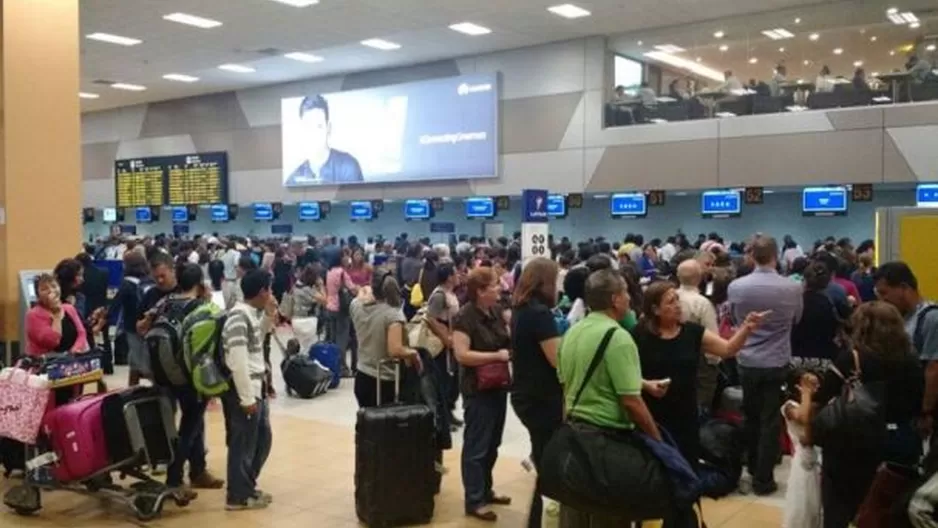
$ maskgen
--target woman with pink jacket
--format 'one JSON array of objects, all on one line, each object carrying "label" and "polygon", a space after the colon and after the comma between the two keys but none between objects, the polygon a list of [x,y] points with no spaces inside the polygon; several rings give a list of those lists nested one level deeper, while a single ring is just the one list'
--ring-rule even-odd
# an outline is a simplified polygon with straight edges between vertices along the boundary
[{"label": "woman with pink jacket", "polygon": [[62,302],[60,288],[54,277],[48,274],[42,274],[35,279],[34,286],[38,301],[27,313],[25,318],[26,336],[26,355],[35,357],[52,352],[64,352],[79,353],[87,351],[89,347],[85,326],[76,310],[72,305]]}]

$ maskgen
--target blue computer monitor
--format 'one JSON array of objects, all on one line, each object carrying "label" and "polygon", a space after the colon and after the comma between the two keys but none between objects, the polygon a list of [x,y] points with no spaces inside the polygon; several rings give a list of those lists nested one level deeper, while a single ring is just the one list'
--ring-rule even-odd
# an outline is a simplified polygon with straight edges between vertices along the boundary
[{"label": "blue computer monitor", "polygon": [[187,223],[189,219],[188,211],[188,207],[184,206],[173,206],[172,209],[172,223]]},{"label": "blue computer monitor", "polygon": [[491,218],[495,216],[495,208],[494,199],[491,197],[474,197],[466,199],[465,204],[466,217],[471,218]]},{"label": "blue computer monitor", "polygon": [[550,217],[565,217],[567,213],[566,198],[564,195],[549,195],[547,203],[547,212]]},{"label": "blue computer monitor", "polygon": [[148,207],[137,207],[135,210],[135,218],[137,223],[150,223],[153,221],[152,214],[152,210]]},{"label": "blue computer monitor", "polygon": [[834,187],[810,187],[803,189],[802,200],[802,214],[810,216],[824,216],[843,215],[847,213],[847,199],[848,192],[845,186],[836,186]]},{"label": "blue computer monitor", "polygon": [[227,204],[213,204],[211,207],[211,221],[217,223],[223,223],[229,221],[229,208]]},{"label": "blue computer monitor", "polygon": [[701,199],[701,214],[705,217],[726,217],[739,216],[741,212],[741,198],[739,190],[714,190],[703,192]]},{"label": "blue computer monitor", "polygon": [[411,199],[404,202],[404,215],[406,220],[425,220],[431,218],[431,207],[429,199]]},{"label": "blue computer monitor", "polygon": [[916,197],[916,203],[918,207],[926,207],[933,208],[938,207],[938,183],[930,183],[926,184],[920,184],[917,186]]},{"label": "blue computer monitor", "polygon": [[613,217],[644,217],[647,213],[647,201],[645,193],[618,193],[611,196],[610,201],[610,212]]},{"label": "blue computer monitor", "polygon": [[272,221],[274,218],[273,207],[271,203],[267,202],[262,202],[253,204],[254,221]]},{"label": "blue computer monitor", "polygon": [[317,221],[321,220],[321,210],[318,202],[301,202],[298,204],[299,220],[302,221]]},{"label": "blue computer monitor", "polygon": [[354,221],[368,221],[374,219],[374,214],[372,202],[368,201],[354,201],[349,204],[350,219]]}]

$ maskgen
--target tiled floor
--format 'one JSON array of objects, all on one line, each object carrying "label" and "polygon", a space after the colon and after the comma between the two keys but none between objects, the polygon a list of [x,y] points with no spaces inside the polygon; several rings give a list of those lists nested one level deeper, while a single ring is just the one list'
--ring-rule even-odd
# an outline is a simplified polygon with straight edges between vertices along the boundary
[{"label": "tiled floor", "polygon": [[[162,516],[147,525],[162,528],[277,528],[345,527],[358,526],[353,501],[353,479],[355,402],[350,381],[345,381],[339,389],[313,401],[279,398],[273,402],[272,423],[274,434],[273,451],[261,478],[262,488],[275,496],[275,502],[267,510],[232,513],[223,510],[223,491],[200,492],[200,498],[185,509],[180,509],[168,502]],[[63,492],[54,492],[43,495],[43,508],[35,517],[23,518],[5,510],[0,511],[0,526],[5,528],[36,527],[101,528],[142,525],[127,513],[101,500]],[[512,506],[498,508],[500,527],[523,527],[526,513],[534,478],[522,468],[520,462],[529,450],[525,430],[510,412],[495,474],[496,490],[514,498]],[[780,493],[776,498],[762,499],[740,496],[704,504],[705,519],[711,528],[755,528],[780,526]],[[433,527],[472,527],[489,525],[469,520],[463,514],[458,447],[446,453],[444,464],[451,470],[444,478],[441,493],[437,498]],[[219,409],[208,414],[209,467],[220,475],[225,471],[224,425]],[[10,483],[0,480],[0,491],[6,490]],[[111,383],[115,387],[123,375],[121,371]]]}]

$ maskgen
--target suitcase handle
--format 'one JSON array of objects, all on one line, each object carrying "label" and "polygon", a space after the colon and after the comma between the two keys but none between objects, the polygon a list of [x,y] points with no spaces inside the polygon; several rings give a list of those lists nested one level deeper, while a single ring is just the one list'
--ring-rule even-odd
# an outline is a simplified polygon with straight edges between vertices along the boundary
[{"label": "suitcase handle", "polygon": [[376,401],[378,406],[382,406],[381,395],[381,376],[382,366],[389,363],[393,363],[395,375],[394,376],[394,399],[393,403],[399,403],[400,383],[400,361],[392,358],[378,360],[378,364],[376,382]]}]

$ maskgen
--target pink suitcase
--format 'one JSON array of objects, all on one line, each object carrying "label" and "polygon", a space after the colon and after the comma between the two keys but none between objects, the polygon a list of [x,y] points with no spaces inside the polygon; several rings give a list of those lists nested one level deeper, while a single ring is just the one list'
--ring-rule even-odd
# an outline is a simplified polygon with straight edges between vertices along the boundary
[{"label": "pink suitcase", "polygon": [[58,482],[66,482],[83,480],[104,469],[109,465],[109,460],[102,416],[102,403],[107,395],[103,393],[88,396],[79,400],[54,409],[46,414],[43,421],[43,431],[51,441],[53,450],[59,459],[51,471]]}]

